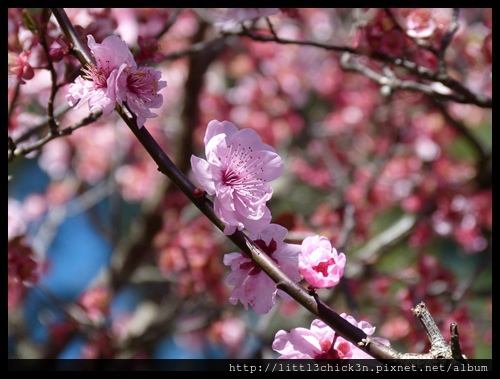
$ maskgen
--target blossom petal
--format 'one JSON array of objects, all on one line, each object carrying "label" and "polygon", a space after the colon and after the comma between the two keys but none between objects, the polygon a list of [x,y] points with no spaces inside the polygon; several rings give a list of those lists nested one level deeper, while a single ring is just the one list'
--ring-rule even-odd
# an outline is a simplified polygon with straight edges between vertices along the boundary
[{"label": "blossom petal", "polygon": [[204,139],[204,144],[207,145],[212,138],[217,135],[222,134],[228,137],[231,137],[238,132],[239,129],[232,123],[228,121],[223,121],[221,122],[217,120],[213,120],[208,123],[206,133]]},{"label": "blossom petal", "polygon": [[118,67],[124,63],[132,68],[137,68],[137,65],[133,56],[126,42],[117,36],[113,35],[106,37],[100,44],[95,42],[93,35],[87,35],[88,45],[98,64],[109,69],[110,71]]},{"label": "blossom petal", "polygon": [[[276,295],[277,293],[286,300],[291,300],[291,297],[282,291],[278,291],[275,282],[250,259],[242,254],[237,253],[225,254],[224,260],[224,264],[231,267],[231,272],[225,279],[226,284],[234,286],[230,296],[230,302],[235,305],[239,299],[246,308],[249,303],[257,314],[267,314],[276,301]],[[266,246],[262,248],[277,264],[284,272],[292,277],[296,277],[298,273],[297,266],[297,257],[300,250],[300,245],[290,245],[283,242],[286,236],[287,230],[279,225],[273,224],[269,224],[257,232],[252,232],[250,235],[253,241],[263,242]]]},{"label": "blossom petal", "polygon": [[[265,226],[269,225],[270,221],[272,220],[272,216],[269,209],[266,207],[263,214],[261,218],[257,220],[252,220],[247,218],[243,220],[245,228],[250,232],[256,232],[263,229]],[[243,219],[244,218],[240,216],[240,218],[242,218]]]},{"label": "blossom petal", "polygon": [[192,169],[196,179],[206,192],[211,195],[215,195],[215,185],[211,175],[210,176],[209,164],[206,160],[192,155],[191,158],[191,163]]}]

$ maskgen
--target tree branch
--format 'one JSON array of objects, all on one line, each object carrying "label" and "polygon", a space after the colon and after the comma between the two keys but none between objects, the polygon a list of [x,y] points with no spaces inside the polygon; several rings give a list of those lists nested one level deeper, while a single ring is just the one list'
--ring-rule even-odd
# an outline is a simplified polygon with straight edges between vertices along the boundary
[{"label": "tree branch", "polygon": [[8,162],[11,162],[15,158],[20,156],[24,156],[33,151],[40,149],[44,145],[56,138],[69,135],[73,133],[77,129],[81,127],[92,123],[96,121],[102,114],[102,110],[97,110],[80,121],[74,124],[63,129],[55,130],[49,127],[47,135],[31,144],[21,147],[17,147],[16,143],[11,137],[10,140],[8,154]]},{"label": "tree branch", "polygon": [[[437,72],[418,65],[414,62],[403,58],[395,57],[375,51],[365,55],[356,49],[343,45],[334,45],[321,43],[313,41],[295,40],[279,37],[275,34],[268,35],[258,34],[243,27],[243,30],[237,33],[223,33],[224,36],[235,35],[251,38],[252,40],[262,42],[272,42],[282,44],[291,44],[317,47],[326,50],[348,53],[367,57],[384,62],[390,63],[403,68],[423,79],[435,82],[439,82],[456,92],[450,99],[462,103],[468,103],[476,105],[480,107],[488,108],[492,108],[492,100],[490,97],[474,93],[459,82],[445,73],[442,68]],[[418,90],[425,89],[414,84],[400,84],[414,90]],[[455,26],[451,25],[447,35],[451,39]],[[445,39],[439,54],[444,54],[444,50],[448,45]]]}]

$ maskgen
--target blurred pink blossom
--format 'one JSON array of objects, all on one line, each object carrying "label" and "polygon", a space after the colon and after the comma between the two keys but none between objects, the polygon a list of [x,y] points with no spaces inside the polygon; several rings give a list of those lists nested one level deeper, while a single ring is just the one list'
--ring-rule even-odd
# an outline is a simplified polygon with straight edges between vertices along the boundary
[{"label": "blurred pink blossom", "polygon": [[24,84],[27,82],[24,80],[29,80],[33,78],[34,74],[33,68],[28,60],[31,53],[28,49],[27,51],[23,51],[19,54],[12,52],[8,51],[8,72],[9,76],[13,76],[18,80],[20,84]]},{"label": "blurred pink blossom", "polygon": [[240,318],[234,317],[226,317],[211,323],[209,331],[209,335],[213,340],[222,344],[230,357],[237,357],[238,353],[243,347],[247,336],[246,331],[246,322]]},{"label": "blurred pink blossom", "polygon": [[[239,299],[247,310],[249,303],[257,314],[267,314],[276,302],[276,293],[285,300],[293,300],[290,296],[281,290],[278,290],[274,281],[264,272],[248,257],[240,253],[232,253],[224,255],[224,264],[231,267],[232,272],[226,277],[226,284],[234,286],[229,299],[230,303],[236,305]],[[297,268],[297,257],[300,252],[300,245],[283,243],[287,233],[287,229],[277,224],[270,224],[258,233],[251,234],[250,237],[262,250],[274,260],[284,273],[285,273],[293,280],[298,281],[301,279]]]},{"label": "blurred pink blossom", "polygon": [[12,198],[8,198],[8,221],[7,225],[8,233],[8,241],[14,240],[15,238],[24,236],[27,230],[27,225],[26,221],[24,217],[22,204],[19,200]]},{"label": "blurred pink blossom", "polygon": [[148,61],[146,60],[151,60],[156,63],[158,63],[165,57],[164,53],[160,52],[160,46],[157,39],[153,37],[146,37],[139,35],[137,43],[138,43],[140,49],[137,55],[137,62]]},{"label": "blurred pink blossom", "polygon": [[302,243],[301,250],[298,260],[300,273],[311,287],[318,288],[331,288],[339,283],[340,279],[343,275],[346,258],[343,253],[338,254],[335,248],[332,247],[330,242],[325,236],[312,236],[304,239]]},{"label": "blurred pink blossom", "polygon": [[256,19],[262,17],[266,17],[277,13],[281,9],[277,8],[220,8],[215,10],[222,13],[221,14],[214,23],[214,25],[224,31],[232,29],[241,23],[250,20]]},{"label": "blurred pink blossom", "polygon": [[108,289],[104,288],[106,287],[97,286],[86,291],[80,296],[79,303],[82,307],[86,313],[89,318],[94,321],[102,321],[105,317],[109,315],[110,311],[109,305],[111,300],[111,295]]},{"label": "blurred pink blossom", "polygon": [[434,32],[436,28],[436,23],[430,10],[426,8],[419,8],[412,11],[407,17],[406,34],[411,37],[416,38],[427,38],[431,36]]},{"label": "blurred pink blossom", "polygon": [[261,231],[271,220],[271,215],[266,203],[272,196],[273,190],[266,182],[271,181],[280,176],[283,170],[283,162],[272,146],[263,143],[259,135],[252,129],[247,128],[239,130],[232,122],[213,120],[208,124],[204,140],[207,160],[202,159],[193,155],[191,161],[193,172],[197,180],[205,191],[210,195],[215,195],[214,206],[214,211],[225,225],[224,234],[229,235],[244,228],[252,232]]}]

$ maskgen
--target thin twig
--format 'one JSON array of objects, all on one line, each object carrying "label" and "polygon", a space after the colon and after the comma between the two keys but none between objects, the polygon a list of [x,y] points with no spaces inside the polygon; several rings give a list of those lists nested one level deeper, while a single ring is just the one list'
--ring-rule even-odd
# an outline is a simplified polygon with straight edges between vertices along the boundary
[{"label": "thin twig", "polygon": [[446,64],[444,56],[447,48],[451,42],[451,41],[459,26],[458,21],[459,12],[459,8],[453,8],[452,13],[451,22],[441,41],[441,47],[438,52],[437,57],[438,57],[439,71],[440,74],[444,74],[446,71]]},{"label": "thin twig", "polygon": [[77,129],[81,127],[92,123],[96,121],[102,114],[102,110],[99,109],[89,115],[78,122],[74,124],[63,129],[55,130],[50,129],[47,135],[31,144],[26,146],[20,147],[16,147],[15,150],[9,150],[8,157],[8,161],[11,162],[15,157],[24,156],[33,151],[38,150],[44,145],[56,138],[67,136],[71,134]]},{"label": "thin twig", "polygon": [[[490,97],[474,93],[459,82],[443,72],[437,72],[418,65],[414,62],[404,58],[396,57],[375,51],[368,54],[369,58],[392,64],[403,68],[423,79],[433,82],[439,82],[457,93],[449,97],[449,99],[457,102],[474,104],[480,107],[488,108],[492,108],[492,100]],[[313,41],[301,40],[295,40],[279,37],[275,35],[268,35],[258,34],[245,28],[241,31],[237,33],[223,33],[224,36],[236,35],[250,38],[255,41],[264,42],[272,42],[285,45],[289,44],[318,47],[328,51],[334,51],[353,54],[361,56],[367,56],[351,46],[326,44]],[[422,90],[426,88],[418,86],[415,82],[407,84],[399,84],[399,86],[406,87],[413,90]],[[441,94],[435,92],[434,96],[441,97]]]}]

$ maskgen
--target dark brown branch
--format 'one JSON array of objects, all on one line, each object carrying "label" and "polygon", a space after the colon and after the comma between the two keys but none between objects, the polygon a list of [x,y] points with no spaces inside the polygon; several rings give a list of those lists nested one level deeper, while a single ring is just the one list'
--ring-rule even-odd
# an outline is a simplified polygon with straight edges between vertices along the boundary
[{"label": "dark brown branch", "polygon": [[480,188],[487,188],[491,187],[492,181],[492,156],[491,152],[479,138],[474,135],[466,125],[452,117],[446,108],[444,104],[436,99],[432,99],[437,108],[438,108],[448,124],[460,134],[467,141],[477,154],[477,174],[476,176],[477,182]]},{"label": "dark brown branch", "polygon": [[23,156],[33,151],[40,149],[44,145],[54,139],[72,134],[72,132],[81,127],[92,123],[96,121],[102,114],[102,110],[98,110],[84,118],[80,121],[74,124],[63,129],[57,130],[52,130],[51,128],[46,136],[27,146],[17,147],[13,150],[12,148],[16,143],[10,139],[14,145],[11,144],[8,154],[8,161],[11,162],[14,158],[19,156]]},{"label": "dark brown branch", "polygon": [[459,8],[453,8],[451,22],[447,30],[442,39],[441,43],[441,47],[438,52],[439,72],[440,74],[444,74],[446,70],[446,64],[444,56],[447,48],[451,42],[451,41],[459,26],[458,21],[459,12]]},{"label": "dark brown branch", "polygon": [[169,17],[167,21],[161,30],[156,34],[155,39],[158,40],[168,31],[175,22],[176,21],[178,16],[182,10],[182,8],[176,8],[173,12],[173,13],[169,15]]},{"label": "dark brown branch", "polygon": [[72,44],[72,52],[80,62],[84,65],[91,63],[95,63],[94,59],[90,52],[89,48],[80,39],[76,31],[72,25],[68,17],[63,8],[52,8],[52,11],[58,23],[64,34]]},{"label": "dark brown branch", "polygon": [[222,35],[238,35],[251,38],[252,40],[262,42],[273,42],[281,44],[289,44],[307,46],[311,46],[321,48],[328,51],[349,52],[355,54],[357,53],[357,50],[348,46],[342,45],[333,45],[321,43],[313,41],[309,41],[293,40],[287,38],[283,38],[279,37],[275,34],[269,35],[265,35],[254,33],[250,30],[245,28],[243,30],[237,33],[225,33]]},{"label": "dark brown branch", "polygon": [[432,98],[440,100],[447,100],[462,103],[470,103],[470,99],[462,94],[449,91],[449,93],[443,93],[426,84],[414,81],[400,79],[393,75],[386,75],[375,71],[367,67],[352,59],[350,53],[345,53],[341,59],[341,64],[343,68],[349,71],[353,71],[358,72],[378,83],[383,88],[389,89],[391,93],[396,90],[407,90],[416,92],[420,92]]},{"label": "dark brown branch", "polygon": [[[51,86],[51,92],[48,100],[47,107],[48,124],[51,132],[55,134],[57,132],[58,126],[57,122],[54,116],[54,100],[57,93],[58,88],[57,81],[57,74],[54,67],[53,63],[50,57],[49,48],[46,38],[46,32],[47,22],[41,22],[40,26],[41,28],[39,32],[39,39],[44,51],[47,58],[49,73],[50,71],[52,85]],[[49,17],[47,8],[42,10],[42,15],[47,18]]]},{"label": "dark brown branch", "polygon": [[188,48],[171,53],[165,54],[164,60],[174,60],[199,53],[207,49],[208,46],[215,45],[221,42],[221,41],[225,41],[229,39],[229,37],[221,36],[223,37],[218,37],[211,40],[202,41],[195,43]]},{"label": "dark brown branch", "polygon": [[466,361],[465,357],[462,353],[460,345],[459,340],[458,326],[456,322],[452,322],[450,325],[450,342],[451,350],[453,358],[459,361]]}]

